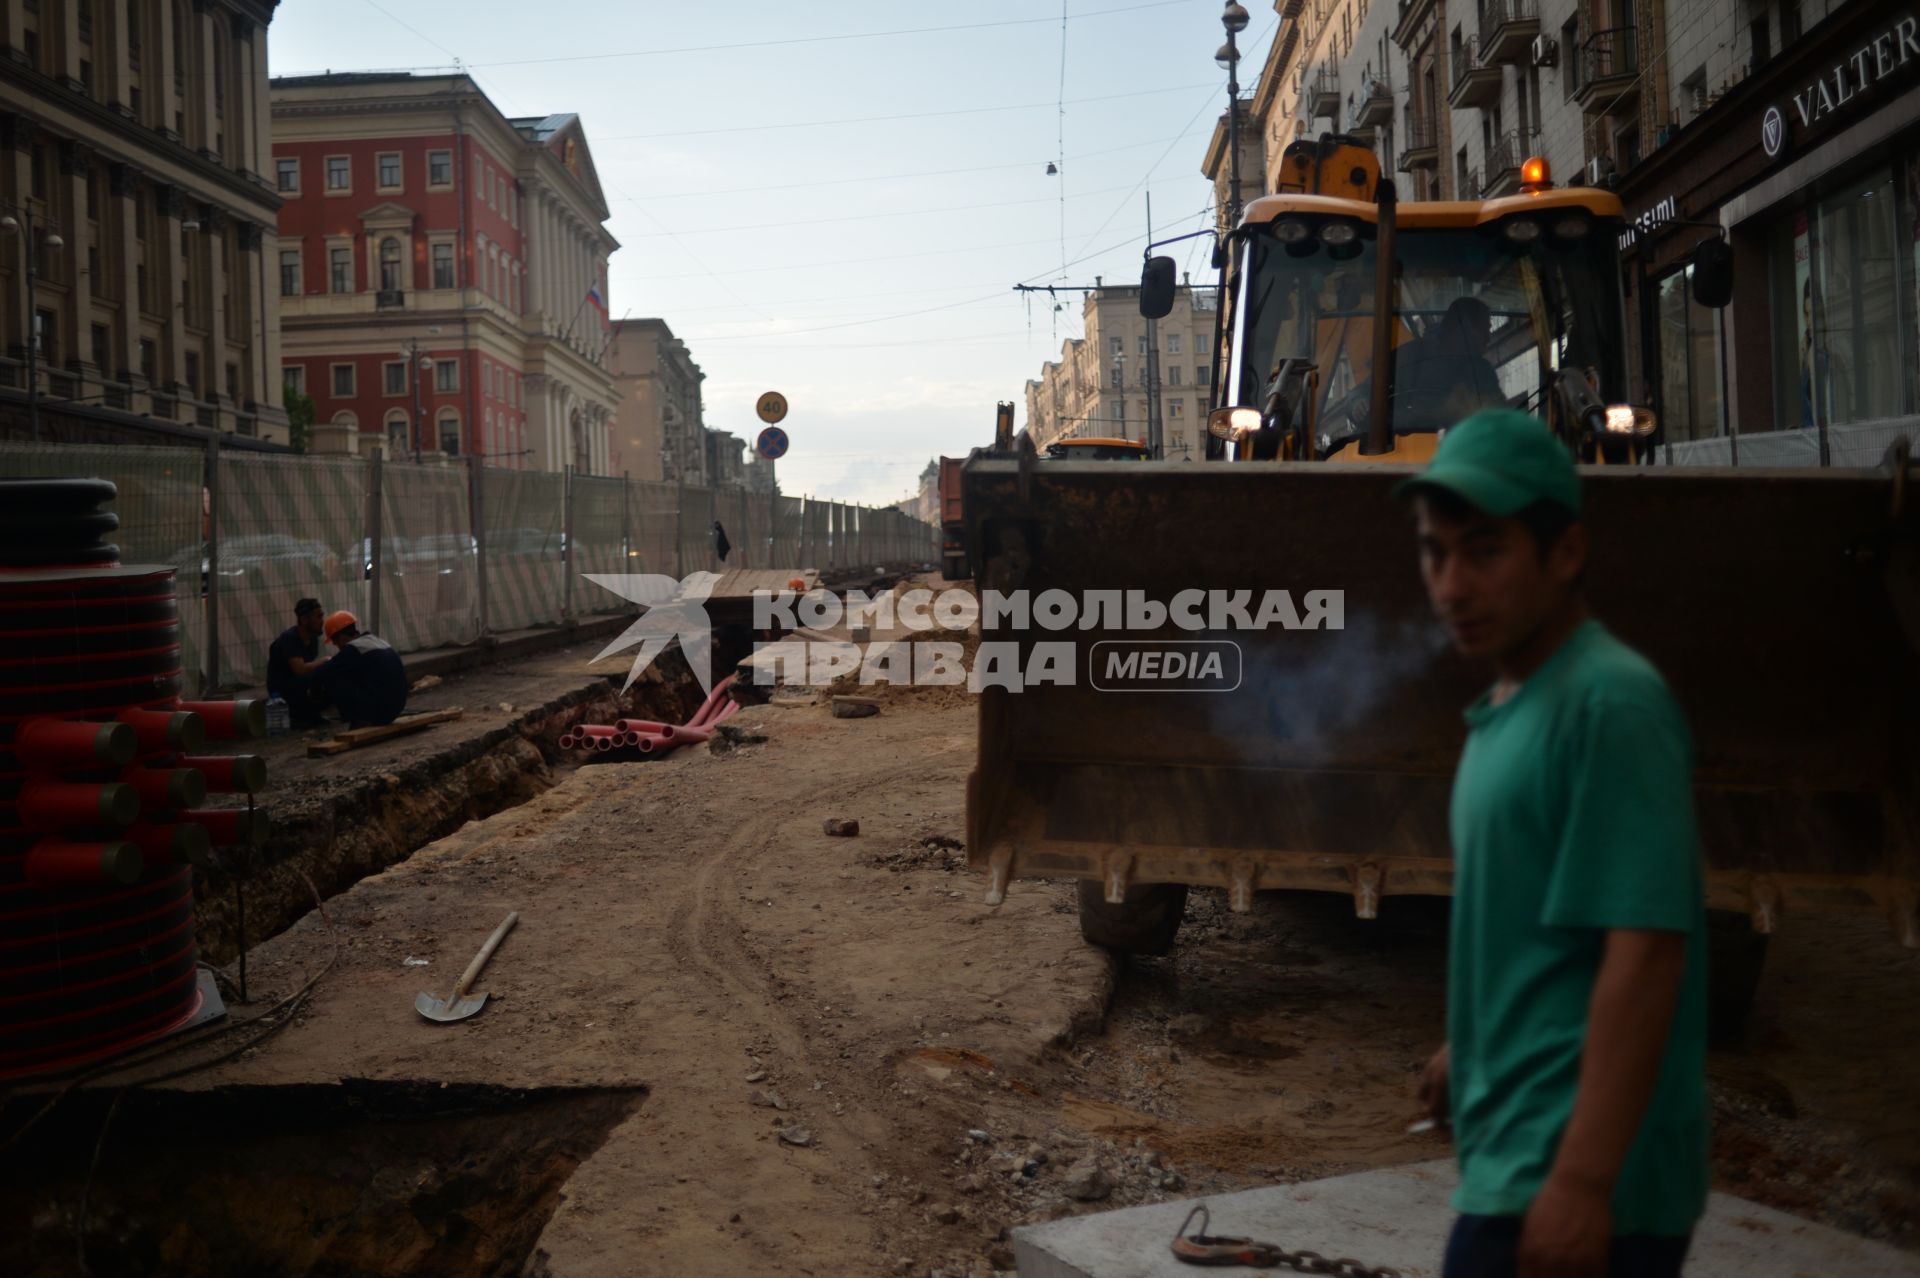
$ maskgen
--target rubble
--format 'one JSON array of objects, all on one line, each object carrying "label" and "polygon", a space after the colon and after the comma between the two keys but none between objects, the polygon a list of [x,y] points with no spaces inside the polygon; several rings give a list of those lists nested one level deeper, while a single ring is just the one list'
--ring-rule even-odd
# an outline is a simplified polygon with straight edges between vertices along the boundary
[{"label": "rubble", "polygon": [[858,819],[848,818],[829,818],[824,823],[824,831],[826,835],[834,837],[853,837],[858,835],[860,831],[860,825]]}]

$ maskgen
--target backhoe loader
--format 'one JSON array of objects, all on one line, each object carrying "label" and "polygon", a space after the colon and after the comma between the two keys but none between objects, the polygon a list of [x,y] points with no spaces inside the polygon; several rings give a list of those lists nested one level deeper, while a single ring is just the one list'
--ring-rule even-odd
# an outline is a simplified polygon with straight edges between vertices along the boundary
[{"label": "backhoe loader", "polygon": [[[1123,951],[1164,953],[1173,942],[1189,885],[1220,887],[1241,912],[1261,889],[1308,889],[1350,894],[1359,917],[1374,918],[1384,896],[1451,893],[1447,801],[1468,705],[1488,677],[1450,652],[1421,584],[1409,517],[1389,496],[1451,422],[1485,404],[1516,405],[1543,417],[1582,463],[1594,553],[1586,582],[1595,614],[1659,666],[1688,713],[1697,745],[1696,795],[1711,907],[1747,960],[1720,965],[1719,1006],[1745,1010],[1766,933],[1837,909],[1882,911],[1904,946],[1920,943],[1920,474],[1898,443],[1880,470],[1703,470],[1647,464],[1659,423],[1628,394],[1618,243],[1623,210],[1609,191],[1554,188],[1543,163],[1528,161],[1520,194],[1481,201],[1397,204],[1370,151],[1334,136],[1288,148],[1276,193],[1251,202],[1222,247],[1221,307],[1208,426],[1211,464],[1098,464],[1036,458],[1031,448],[971,460],[962,471],[967,546],[982,601],[1059,592],[1079,603],[1070,628],[1040,608],[983,607],[983,642],[1073,646],[1068,677],[983,689],[968,800],[968,850],[997,903],[1014,877],[1079,878],[1085,936]],[[1226,665],[1217,680],[1114,678],[1179,664],[1128,658],[1157,646],[1167,652],[1209,644]],[[1321,624],[1254,625],[1222,600],[1272,598],[1322,598]],[[1697,298],[1723,305],[1730,281],[1717,239],[1695,259]],[[1143,275],[1142,312],[1168,304],[1173,263],[1158,257]]]}]

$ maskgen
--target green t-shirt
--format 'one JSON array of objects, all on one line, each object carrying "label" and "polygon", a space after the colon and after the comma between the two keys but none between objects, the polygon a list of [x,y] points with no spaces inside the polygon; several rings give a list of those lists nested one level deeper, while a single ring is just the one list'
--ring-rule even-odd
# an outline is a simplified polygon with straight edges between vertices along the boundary
[{"label": "green t-shirt", "polygon": [[1450,820],[1456,867],[1448,988],[1452,1112],[1462,1176],[1453,1206],[1468,1214],[1522,1215],[1546,1179],[1574,1103],[1589,1006],[1608,928],[1673,930],[1688,936],[1686,974],[1656,1090],[1621,1171],[1612,1200],[1616,1234],[1688,1234],[1704,1208],[1708,1182],[1709,1113],[1705,1087],[1706,955],[1703,874],[1691,793],[1692,742],[1684,717],[1657,671],[1596,621],[1587,621],[1501,705],[1484,696],[1465,712],[1470,731],[1453,787]]}]

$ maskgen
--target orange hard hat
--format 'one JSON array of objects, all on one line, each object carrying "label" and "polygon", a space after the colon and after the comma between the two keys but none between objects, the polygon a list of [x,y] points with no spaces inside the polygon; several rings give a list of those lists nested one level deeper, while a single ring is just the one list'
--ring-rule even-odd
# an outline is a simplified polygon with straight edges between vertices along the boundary
[{"label": "orange hard hat", "polygon": [[342,630],[350,628],[357,628],[357,618],[349,611],[342,610],[331,613],[325,620],[323,629],[326,638],[330,641]]}]

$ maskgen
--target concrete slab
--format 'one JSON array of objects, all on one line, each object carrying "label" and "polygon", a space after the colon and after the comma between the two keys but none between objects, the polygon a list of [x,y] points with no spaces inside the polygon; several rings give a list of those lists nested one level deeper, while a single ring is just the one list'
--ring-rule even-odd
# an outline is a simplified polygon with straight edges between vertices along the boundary
[{"label": "concrete slab", "polygon": [[[1202,1201],[1209,1207],[1211,1234],[1250,1237],[1296,1251],[1309,1249],[1329,1258],[1350,1257],[1372,1267],[1391,1266],[1407,1278],[1428,1278],[1439,1273],[1445,1239],[1454,1218],[1447,1201],[1458,1179],[1454,1162],[1441,1160],[1292,1185],[1279,1185],[1208,1198],[1148,1205],[1019,1228],[1011,1234],[1020,1278],[1190,1278],[1196,1270],[1175,1260],[1167,1246],[1191,1208]],[[1717,1192],[1696,1234],[1687,1268],[1689,1278],[1908,1278],[1920,1274],[1920,1257]]]}]

